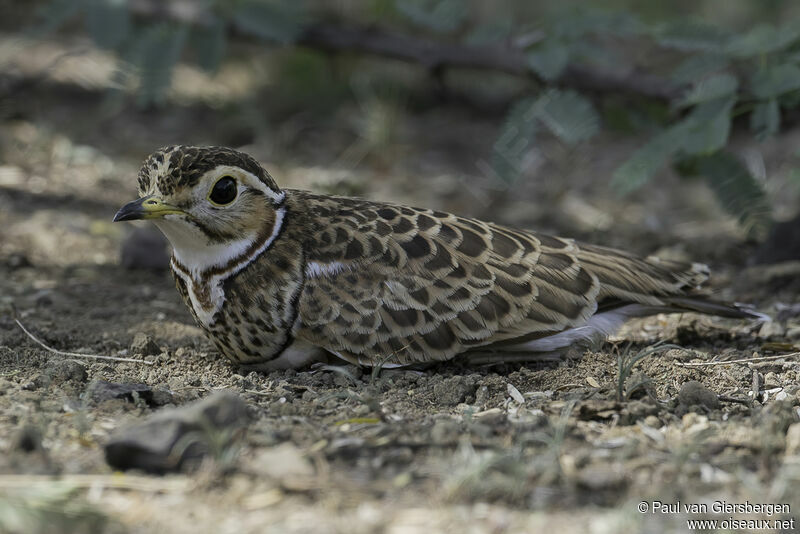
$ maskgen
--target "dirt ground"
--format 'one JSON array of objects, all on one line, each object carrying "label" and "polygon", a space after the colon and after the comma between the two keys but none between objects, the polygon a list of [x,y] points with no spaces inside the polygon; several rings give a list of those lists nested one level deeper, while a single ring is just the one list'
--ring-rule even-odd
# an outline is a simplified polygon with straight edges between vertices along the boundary
[{"label": "dirt ground", "polygon": [[[501,121],[446,108],[404,117],[389,144],[365,147],[340,121],[358,110],[346,109],[328,120],[301,124],[297,133],[258,134],[247,148],[264,161],[282,185],[361,195],[444,209],[629,249],[710,263],[720,298],[748,302],[777,319],[765,325],[691,315],[666,315],[633,322],[611,341],[571,353],[572,359],[552,364],[508,364],[466,367],[455,361],[425,370],[372,371],[347,365],[267,374],[242,374],[219,355],[192,322],[165,270],[127,270],[120,266],[119,249],[132,227],[110,223],[116,208],[135,194],[135,171],[149,150],[170,142],[206,143],[227,141],[217,130],[234,131],[241,125],[216,112],[180,105],[168,113],[125,110],[87,125],[76,118],[95,116],[102,103],[88,98],[56,99],[46,86],[26,96],[0,125],[0,451],[0,530],[15,532],[536,532],[546,528],[570,532],[686,532],[688,518],[792,520],[800,509],[800,425],[800,379],[798,298],[800,265],[750,266],[747,262],[755,247],[720,210],[701,183],[679,184],[669,173],[637,195],[622,200],[607,189],[609,175],[635,144],[609,135],[573,150],[542,138],[539,161],[530,178],[505,195],[474,188],[485,155]],[[187,404],[224,388],[245,399],[255,418],[246,433],[221,448],[195,471],[163,476],[113,472],[104,460],[103,445],[114,431],[157,411]],[[765,164],[779,215],[798,200],[784,178],[793,141],[791,132],[779,142],[740,148]],[[778,513],[655,513],[653,503],[767,503],[789,506]],[[92,394],[101,381],[144,384],[154,392],[147,397],[103,400]],[[15,317],[35,336],[54,349],[136,359],[124,362],[60,356],[37,346],[15,322]],[[620,383],[620,366],[660,343],[669,344],[639,361]],[[130,346],[139,332],[155,340],[149,354],[136,353]],[[203,124],[218,124],[216,132],[203,132]]]}]

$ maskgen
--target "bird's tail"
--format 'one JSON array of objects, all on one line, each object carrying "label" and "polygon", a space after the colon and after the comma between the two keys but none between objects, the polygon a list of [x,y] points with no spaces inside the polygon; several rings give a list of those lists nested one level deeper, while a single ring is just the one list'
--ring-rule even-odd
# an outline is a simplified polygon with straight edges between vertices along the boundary
[{"label": "bird's tail", "polygon": [[583,244],[578,256],[583,266],[597,277],[600,283],[600,292],[598,296],[600,303],[599,311],[617,308],[632,302],[639,306],[627,306],[625,314],[630,317],[651,315],[657,313],[694,312],[733,318],[769,321],[770,317],[754,310],[752,306],[738,303],[730,303],[713,299],[703,287],[709,276],[709,269],[705,264],[679,262],[652,257],[642,258],[617,250]]},{"label": "bird's tail", "polygon": [[722,301],[718,301],[704,296],[689,296],[678,296],[662,297],[668,311],[673,312],[689,311],[732,318],[747,319],[756,319],[763,322],[771,321],[771,317],[763,313],[756,311],[751,305],[739,303],[730,303]]}]

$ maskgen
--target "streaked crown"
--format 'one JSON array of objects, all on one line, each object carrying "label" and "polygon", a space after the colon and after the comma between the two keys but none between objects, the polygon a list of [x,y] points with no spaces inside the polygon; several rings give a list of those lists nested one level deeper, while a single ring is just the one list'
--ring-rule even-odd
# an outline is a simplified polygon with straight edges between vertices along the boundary
[{"label": "streaked crown", "polygon": [[162,148],[149,155],[143,164],[138,175],[138,191],[140,195],[159,194],[163,197],[169,197],[180,189],[195,186],[206,173],[220,166],[238,167],[254,175],[268,188],[278,195],[282,192],[274,180],[264,168],[250,155],[229,148],[216,146],[204,147],[176,145]]}]

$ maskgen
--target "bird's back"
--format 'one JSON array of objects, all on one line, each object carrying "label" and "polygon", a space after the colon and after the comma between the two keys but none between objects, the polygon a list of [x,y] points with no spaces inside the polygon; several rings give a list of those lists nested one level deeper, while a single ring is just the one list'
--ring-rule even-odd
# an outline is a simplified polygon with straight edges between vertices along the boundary
[{"label": "bird's back", "polygon": [[[352,361],[364,363],[404,364],[451,358],[460,353],[490,346],[494,348],[538,350],[535,341],[587,326],[596,314],[627,309],[619,318],[674,309],[695,309],[680,302],[710,302],[696,291],[709,275],[705,265],[644,259],[613,249],[579,244],[569,239],[553,237],[435,211],[350,198],[323,196],[301,191],[288,191],[288,224],[295,212],[304,238],[305,280],[298,304],[298,337]],[[746,316],[739,308],[722,305],[729,315]],[[600,325],[601,333],[611,327]]]}]

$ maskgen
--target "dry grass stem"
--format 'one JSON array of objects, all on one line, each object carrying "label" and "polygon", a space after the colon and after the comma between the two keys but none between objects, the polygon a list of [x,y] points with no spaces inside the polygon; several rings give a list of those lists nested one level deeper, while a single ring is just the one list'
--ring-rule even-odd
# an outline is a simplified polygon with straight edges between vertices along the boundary
[{"label": "dry grass stem", "polygon": [[128,362],[149,365],[153,365],[153,362],[137,359],[116,357],[104,355],[90,354],[85,354],[72,352],[62,351],[51,347],[46,344],[33,335],[17,318],[13,318],[16,323],[28,337],[47,351],[63,356],[81,358],[122,362]]},{"label": "dry grass stem", "polygon": [[740,359],[733,360],[689,363],[675,362],[675,364],[681,367],[697,367],[712,366],[733,364],[742,363],[748,363],[762,361],[776,360],[778,359],[795,357],[800,356],[800,352],[795,352],[793,353],[785,354],[781,355],[757,357]]}]

